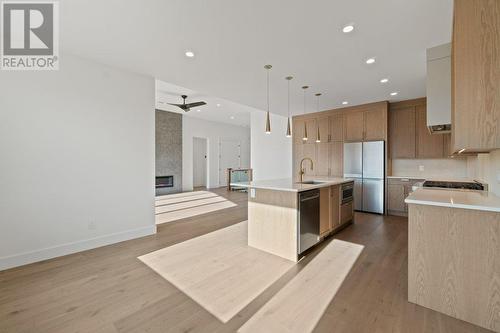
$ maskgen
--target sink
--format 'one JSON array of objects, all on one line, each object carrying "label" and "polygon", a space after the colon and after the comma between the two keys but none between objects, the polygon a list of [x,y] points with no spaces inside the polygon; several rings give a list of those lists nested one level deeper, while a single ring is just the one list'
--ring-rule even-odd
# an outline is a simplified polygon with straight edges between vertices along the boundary
[{"label": "sink", "polygon": [[308,181],[298,182],[298,184],[310,184],[308,185],[322,184],[326,182],[322,181],[318,181],[310,180],[312,181]]}]

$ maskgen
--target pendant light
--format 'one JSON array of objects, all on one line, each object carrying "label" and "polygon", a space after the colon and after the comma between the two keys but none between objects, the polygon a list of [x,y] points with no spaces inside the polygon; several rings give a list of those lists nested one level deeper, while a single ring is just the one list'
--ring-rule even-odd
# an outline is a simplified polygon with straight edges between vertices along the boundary
[{"label": "pendant light", "polygon": [[267,104],[266,123],[265,130],[266,134],[270,134],[271,132],[270,118],[270,114],[269,109],[270,111],[269,87],[269,72],[272,67],[272,65],[265,65],[264,67],[267,71]]},{"label": "pendant light", "polygon": [[294,79],[293,78],[292,76],[288,76],[285,78],[288,82],[288,115],[287,124],[286,137],[290,138],[292,135],[291,131],[290,112],[290,80]]},{"label": "pendant light", "polygon": [[[308,86],[303,86],[302,88],[304,92],[304,105],[303,112],[305,115],[306,111],[306,90],[310,87]],[[302,139],[303,141],[307,141],[308,140],[307,125],[305,120],[304,122],[304,134]]]},{"label": "pendant light", "polygon": [[[317,121],[317,130],[316,143],[320,143],[321,141],[319,126],[319,124]],[[319,112],[319,106],[321,93],[318,93],[314,95],[317,97],[317,112]]]}]

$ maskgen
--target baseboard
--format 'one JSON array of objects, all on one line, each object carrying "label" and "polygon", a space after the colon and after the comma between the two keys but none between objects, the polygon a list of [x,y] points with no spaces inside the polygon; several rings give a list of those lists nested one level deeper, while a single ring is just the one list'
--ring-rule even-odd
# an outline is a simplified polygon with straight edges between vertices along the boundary
[{"label": "baseboard", "polygon": [[120,232],[89,239],[42,249],[36,251],[28,252],[6,257],[0,258],[0,271],[53,258],[100,247],[120,242],[151,235],[156,233],[156,225],[149,226]]}]

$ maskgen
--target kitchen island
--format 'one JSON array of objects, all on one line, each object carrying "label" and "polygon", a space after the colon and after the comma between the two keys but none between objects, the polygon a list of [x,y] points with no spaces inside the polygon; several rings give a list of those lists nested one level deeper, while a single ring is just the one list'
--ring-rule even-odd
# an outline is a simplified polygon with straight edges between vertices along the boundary
[{"label": "kitchen island", "polygon": [[484,191],[434,189],[421,188],[414,192],[405,200],[409,208],[408,247],[408,301],[500,333],[500,198],[492,193]]},{"label": "kitchen island", "polygon": [[353,220],[353,180],[342,178],[323,178],[296,183],[291,179],[282,179],[237,183],[233,185],[248,188],[248,245],[292,261],[297,262],[305,251],[319,242],[326,236],[341,229]]}]

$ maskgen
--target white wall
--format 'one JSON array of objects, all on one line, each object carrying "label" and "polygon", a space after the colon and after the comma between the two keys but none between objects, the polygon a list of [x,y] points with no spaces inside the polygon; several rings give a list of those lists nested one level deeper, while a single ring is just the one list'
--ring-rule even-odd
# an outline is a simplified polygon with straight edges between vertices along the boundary
[{"label": "white wall", "polygon": [[[426,177],[430,178],[434,177],[453,178],[466,178],[468,175],[467,158],[450,158],[448,159],[396,159],[392,161],[392,175],[396,176],[424,178]],[[423,171],[418,168],[421,166],[425,167]]]},{"label": "white wall", "polygon": [[242,152],[242,167],[248,167],[250,163],[250,131],[247,127],[229,125],[221,123],[204,120],[188,116],[183,116],[183,129],[182,133],[183,139],[183,170],[182,174],[184,191],[191,191],[193,188],[193,137],[206,138],[208,143],[207,155],[208,165],[207,171],[209,188],[214,188],[219,187],[219,139],[238,140],[241,142]]},{"label": "white wall", "polygon": [[254,174],[254,180],[261,180],[287,178],[292,178],[292,138],[286,138],[287,118],[279,115],[271,114],[271,134],[265,134],[265,112],[256,111],[251,113],[251,163]]},{"label": "white wall", "polygon": [[0,269],[16,266],[149,234],[156,232],[154,216],[154,79],[108,67],[63,53],[59,71],[0,72]]}]

